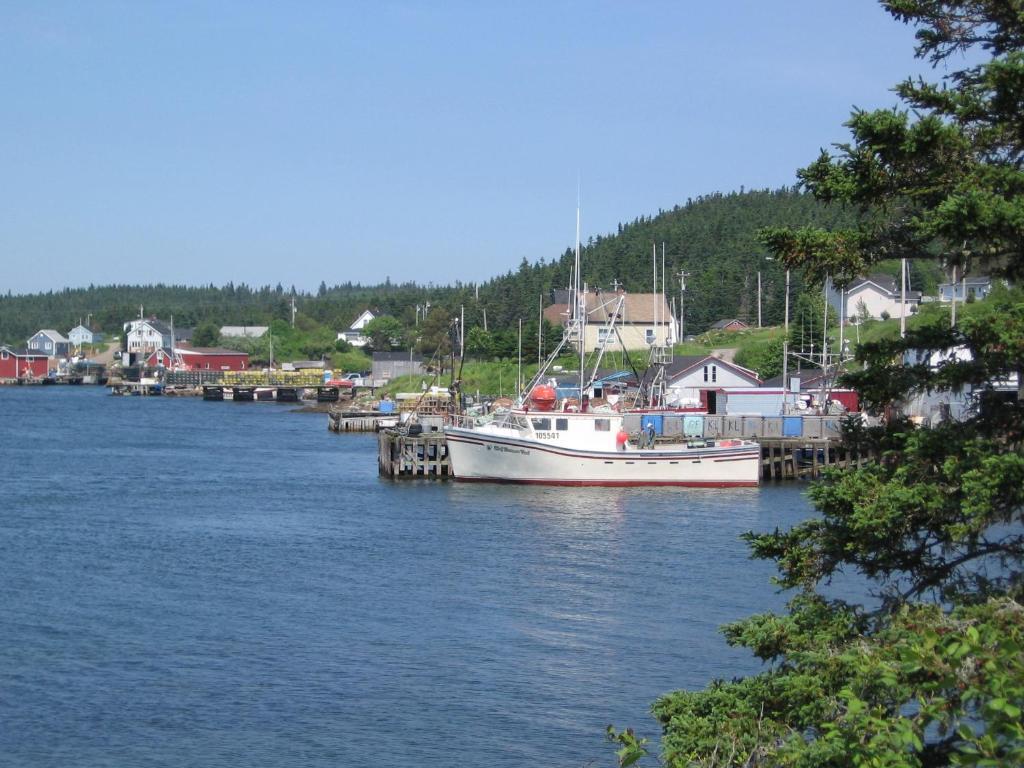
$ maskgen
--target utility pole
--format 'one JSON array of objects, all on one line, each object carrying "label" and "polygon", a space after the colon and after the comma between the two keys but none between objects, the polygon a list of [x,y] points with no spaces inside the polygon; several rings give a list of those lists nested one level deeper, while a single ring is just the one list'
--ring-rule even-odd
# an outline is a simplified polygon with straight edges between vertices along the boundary
[{"label": "utility pole", "polygon": [[543,294],[539,295],[538,316],[538,371],[543,362]]},{"label": "utility pole", "polygon": [[956,324],[956,305],[957,283],[957,267],[954,263],[952,274],[951,289],[951,297],[952,301],[951,310],[951,328],[955,328]]},{"label": "utility pole", "polygon": [[758,328],[762,328],[762,279],[761,270],[759,268],[757,274],[757,306]]},{"label": "utility pole", "polygon": [[684,300],[686,288],[685,279],[692,274],[682,269],[678,274],[680,281],[680,341],[685,340],[685,309]]},{"label": "utility pole", "polygon": [[783,362],[783,414],[785,414],[787,406],[789,385],[788,378],[788,351],[789,329],[789,310],[790,288],[790,271],[787,267],[785,281],[785,298],[784,321]]},{"label": "utility pole", "polygon": [[906,259],[902,258],[900,263],[901,265],[901,298],[900,321],[900,339],[904,338],[906,333],[906,274],[907,270]]}]

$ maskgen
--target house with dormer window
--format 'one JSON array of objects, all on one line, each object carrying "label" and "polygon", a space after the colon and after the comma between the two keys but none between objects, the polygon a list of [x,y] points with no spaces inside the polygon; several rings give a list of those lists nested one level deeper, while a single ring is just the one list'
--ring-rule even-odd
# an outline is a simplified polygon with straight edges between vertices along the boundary
[{"label": "house with dormer window", "polygon": [[161,348],[171,348],[176,344],[177,340],[172,341],[172,330],[169,325],[154,318],[149,319],[137,319],[125,324],[125,351],[132,353],[140,353],[145,354]]}]

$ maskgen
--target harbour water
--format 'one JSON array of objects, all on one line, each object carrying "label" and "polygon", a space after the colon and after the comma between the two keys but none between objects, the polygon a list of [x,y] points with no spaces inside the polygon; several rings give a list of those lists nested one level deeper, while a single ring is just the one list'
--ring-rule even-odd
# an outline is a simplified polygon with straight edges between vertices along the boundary
[{"label": "harbour water", "polygon": [[750,560],[740,533],[790,525],[812,513],[800,483],[739,490],[573,489],[385,481],[377,477],[375,436],[329,434],[324,414],[296,414],[271,403],[205,403],[194,399],[112,397],[99,387],[0,387],[0,764],[16,766],[574,766],[615,764],[603,727],[631,725],[657,743],[658,729],[647,708],[663,692],[758,669],[747,651],[727,648],[717,626],[785,601],[770,583],[771,565]]}]

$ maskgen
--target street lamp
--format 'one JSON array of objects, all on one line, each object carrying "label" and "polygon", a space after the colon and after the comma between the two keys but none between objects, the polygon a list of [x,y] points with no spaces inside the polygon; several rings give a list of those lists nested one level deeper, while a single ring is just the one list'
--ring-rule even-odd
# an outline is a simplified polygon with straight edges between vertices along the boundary
[{"label": "street lamp", "polygon": [[686,287],[685,280],[692,274],[682,269],[678,274],[680,278],[680,341],[685,341],[685,305],[684,303]]}]

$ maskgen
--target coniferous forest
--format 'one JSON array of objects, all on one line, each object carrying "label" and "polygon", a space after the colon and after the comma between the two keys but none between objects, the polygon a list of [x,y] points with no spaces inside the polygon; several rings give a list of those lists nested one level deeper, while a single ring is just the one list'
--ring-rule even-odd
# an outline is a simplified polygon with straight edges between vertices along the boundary
[{"label": "coniferous forest", "polygon": [[[327,276],[314,294],[285,284],[257,287],[244,284],[211,285],[114,285],[71,288],[35,294],[0,296],[0,342],[19,344],[40,328],[54,328],[63,332],[83,321],[112,335],[119,332],[125,320],[138,316],[141,306],[146,315],[170,319],[179,327],[204,325],[261,325],[290,318],[293,296],[299,316],[336,331],[346,328],[365,308],[395,318],[411,329],[417,320],[417,306],[444,309],[451,315],[465,306],[467,327],[509,328],[520,318],[535,323],[541,296],[545,305],[551,303],[551,291],[569,285],[573,254],[571,245],[563,254],[526,261],[480,285],[458,282],[443,286],[388,281],[373,286],[344,282],[344,275]],[[687,271],[685,308],[687,333],[703,331],[719,318],[734,317],[756,321],[757,271],[762,271],[763,292],[762,309],[765,324],[781,321],[783,309],[784,269],[779,262],[766,259],[768,252],[756,239],[758,229],[769,226],[834,228],[849,220],[841,206],[823,206],[808,195],[790,188],[707,195],[618,226],[616,232],[594,237],[582,245],[583,277],[588,286],[609,289],[618,284],[635,293],[652,291],[652,245],[664,246],[669,298],[679,303],[679,271]],[[934,274],[913,275],[918,285],[934,282]],[[793,273],[794,293],[800,291],[800,276]],[[331,276],[339,281],[329,287]]]}]

